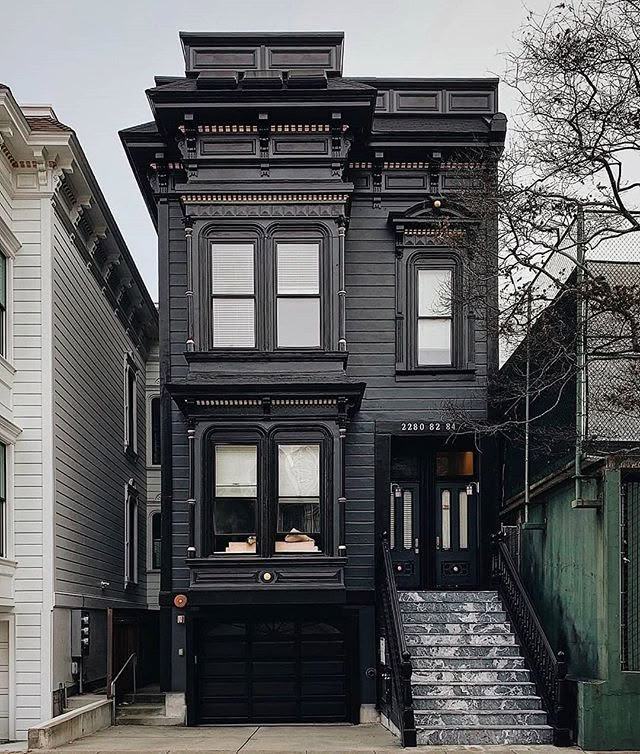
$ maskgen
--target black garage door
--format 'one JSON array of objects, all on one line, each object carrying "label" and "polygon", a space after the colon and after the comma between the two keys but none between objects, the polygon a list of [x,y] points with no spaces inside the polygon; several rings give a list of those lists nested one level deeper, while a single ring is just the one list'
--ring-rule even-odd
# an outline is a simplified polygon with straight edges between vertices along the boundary
[{"label": "black garage door", "polygon": [[255,608],[261,617],[245,616],[219,618],[203,617],[198,620],[196,690],[197,721],[202,724],[250,722],[263,723],[299,722],[343,722],[348,718],[347,668],[344,625],[341,617],[311,615],[303,610],[292,613],[264,614],[264,608]]}]

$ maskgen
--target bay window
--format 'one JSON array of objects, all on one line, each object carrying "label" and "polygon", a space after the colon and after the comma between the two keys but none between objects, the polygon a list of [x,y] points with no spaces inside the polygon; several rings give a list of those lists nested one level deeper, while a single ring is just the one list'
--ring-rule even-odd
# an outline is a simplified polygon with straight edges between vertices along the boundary
[{"label": "bay window", "polygon": [[209,244],[210,286],[209,344],[213,350],[246,350],[269,351],[292,349],[320,349],[325,347],[329,325],[323,322],[324,303],[323,278],[323,245],[317,234],[283,232],[275,238],[225,233]]},{"label": "bay window", "polygon": [[329,469],[329,440],[321,430],[301,433],[284,430],[267,438],[256,436],[255,442],[249,442],[250,433],[218,435],[205,444],[205,489],[206,504],[203,515],[205,548],[212,555],[257,555],[264,557],[302,553],[320,553],[326,550],[326,480]]}]

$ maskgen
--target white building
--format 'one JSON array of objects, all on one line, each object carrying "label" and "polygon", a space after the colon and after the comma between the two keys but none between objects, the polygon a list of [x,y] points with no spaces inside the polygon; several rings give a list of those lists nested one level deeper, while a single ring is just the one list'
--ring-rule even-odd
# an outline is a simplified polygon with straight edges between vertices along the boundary
[{"label": "white building", "polygon": [[[152,377],[146,373],[147,359],[157,340],[157,314],[73,131],[59,122],[50,107],[19,107],[9,89],[0,84],[0,739],[25,739],[29,727],[51,717],[59,703],[60,691],[105,686],[107,622],[113,624],[116,672],[124,651],[139,651],[139,635],[153,636],[153,614],[148,612],[147,573],[155,564],[145,550],[153,535],[147,532],[147,467],[151,479],[158,475],[151,458],[151,428],[147,429],[147,386],[157,381],[157,363]],[[82,647],[81,618],[88,619],[89,645]]]}]

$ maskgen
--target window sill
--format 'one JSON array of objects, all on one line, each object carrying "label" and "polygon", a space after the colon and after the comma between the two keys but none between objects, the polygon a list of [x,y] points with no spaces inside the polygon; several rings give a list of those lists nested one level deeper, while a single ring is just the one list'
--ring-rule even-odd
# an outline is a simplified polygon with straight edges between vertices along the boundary
[{"label": "window sill", "polygon": [[16,369],[14,365],[9,361],[5,355],[0,354],[0,367],[3,368],[13,375],[16,373]]},{"label": "window sill", "polygon": [[455,375],[461,378],[472,378],[476,376],[478,370],[474,367],[457,367],[446,366],[442,367],[421,367],[409,369],[396,370],[396,381],[417,381],[426,378],[438,377],[444,375]]},{"label": "window sill", "polygon": [[274,351],[264,351],[240,349],[222,349],[205,351],[185,352],[186,362],[209,361],[284,361],[301,359],[315,361],[325,361],[329,362],[340,361],[346,363],[348,356],[348,352],[342,351],[327,351],[319,349],[282,349]]},{"label": "window sill", "polygon": [[309,594],[345,592],[344,573],[347,557],[336,557],[320,554],[299,553],[287,554],[266,558],[258,556],[214,556],[206,558],[186,559],[190,572],[190,588],[195,591],[202,590],[206,593],[220,590],[234,593],[259,594],[279,593],[300,590],[306,590]]}]

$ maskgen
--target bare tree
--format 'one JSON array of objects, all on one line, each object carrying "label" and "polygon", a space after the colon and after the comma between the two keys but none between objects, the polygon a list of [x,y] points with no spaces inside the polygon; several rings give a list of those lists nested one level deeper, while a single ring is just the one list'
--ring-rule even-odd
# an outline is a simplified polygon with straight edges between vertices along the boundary
[{"label": "bare tree", "polygon": [[[514,351],[506,371],[490,376],[493,414],[487,422],[477,422],[460,406],[450,408],[466,426],[482,432],[536,434],[539,447],[549,449],[579,432],[575,419],[575,386],[595,364],[604,364],[591,396],[602,419],[608,411],[633,418],[630,427],[640,429],[640,272],[633,264],[615,267],[589,263],[588,257],[606,259],[611,243],[627,244],[626,262],[640,264],[640,0],[579,0],[554,4],[542,15],[528,13],[508,55],[504,82],[517,94],[518,109],[510,118],[508,145],[499,162],[496,180],[491,160],[479,154],[470,160],[484,162],[461,181],[460,201],[486,221],[498,215],[498,257],[487,265],[473,264],[465,296],[473,290],[486,290],[494,273],[499,281],[499,317],[489,311],[486,322],[498,321],[498,335],[507,354]],[[476,255],[483,253],[481,238],[471,250]],[[527,416],[522,404],[529,403]]]}]

